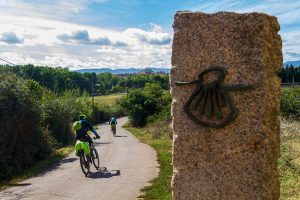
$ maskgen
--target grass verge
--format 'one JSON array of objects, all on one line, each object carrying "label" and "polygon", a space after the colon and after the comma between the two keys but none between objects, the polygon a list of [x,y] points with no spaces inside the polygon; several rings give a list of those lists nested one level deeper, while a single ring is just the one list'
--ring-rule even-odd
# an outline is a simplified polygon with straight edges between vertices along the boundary
[{"label": "grass verge", "polygon": [[0,191],[1,191],[9,187],[18,185],[18,182],[22,181],[31,177],[32,177],[37,174],[44,171],[45,170],[50,166],[56,162],[60,160],[70,154],[74,148],[73,144],[69,146],[65,147],[54,151],[49,157],[36,163],[30,168],[26,170],[19,174],[17,174],[10,180],[9,181],[0,183]]},{"label": "grass verge", "polygon": [[[172,199],[171,188],[171,183],[172,173],[173,169],[171,164],[172,154],[172,142],[169,136],[169,133],[165,131],[161,131],[157,125],[151,124],[145,128],[135,128],[128,126],[124,127],[129,131],[142,142],[148,144],[156,150],[158,158],[158,161],[160,165],[160,171],[158,177],[151,181],[151,185],[147,186],[141,190],[143,194],[138,197],[147,200],[167,200]],[[155,129],[156,134],[153,133]],[[151,128],[152,130],[148,129]]]},{"label": "grass verge", "polygon": [[280,178],[281,190],[281,195],[280,200],[300,200],[300,121],[283,119],[281,121],[281,156],[278,162]]}]

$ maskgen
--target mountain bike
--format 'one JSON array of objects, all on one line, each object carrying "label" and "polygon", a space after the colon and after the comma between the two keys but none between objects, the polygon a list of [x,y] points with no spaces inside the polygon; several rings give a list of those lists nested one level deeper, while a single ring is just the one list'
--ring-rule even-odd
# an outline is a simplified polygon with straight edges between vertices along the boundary
[{"label": "mountain bike", "polygon": [[[100,162],[98,153],[95,147],[94,148],[94,143],[91,143],[89,146],[88,142],[84,141],[79,141],[79,139],[76,143],[75,148],[75,155],[79,157],[81,169],[85,176],[87,176],[90,172],[90,166],[93,164],[97,171],[98,170],[100,165]],[[94,138],[93,138],[94,140],[96,139]]]}]

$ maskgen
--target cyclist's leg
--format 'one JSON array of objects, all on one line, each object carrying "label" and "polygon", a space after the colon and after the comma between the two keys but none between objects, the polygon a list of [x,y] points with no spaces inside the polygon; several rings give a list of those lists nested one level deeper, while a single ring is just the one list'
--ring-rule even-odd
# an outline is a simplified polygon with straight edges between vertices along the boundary
[{"label": "cyclist's leg", "polygon": [[[93,143],[91,137],[90,136],[86,134],[86,136],[85,134],[82,138],[82,141],[88,142],[91,153],[92,153],[92,148],[91,150],[92,144]],[[88,162],[92,163],[90,162],[92,162],[90,155],[86,155],[86,156],[88,160]]]},{"label": "cyclist's leg", "polygon": [[87,134],[83,137],[83,138],[84,141],[88,142],[90,147],[91,147],[91,145],[93,142],[91,137]]}]

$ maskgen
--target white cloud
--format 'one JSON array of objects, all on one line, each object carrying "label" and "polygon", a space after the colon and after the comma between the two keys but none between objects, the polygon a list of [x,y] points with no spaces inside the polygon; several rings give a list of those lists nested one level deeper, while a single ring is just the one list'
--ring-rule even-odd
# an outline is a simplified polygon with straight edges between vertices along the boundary
[{"label": "white cloud", "polygon": [[72,69],[85,68],[95,68],[108,67],[112,68],[129,67],[169,67],[171,55],[171,34],[162,32],[161,26],[152,24],[152,29],[148,31],[136,28],[130,28],[123,31],[119,31],[88,26],[83,26],[65,22],[36,17],[16,16],[12,16],[5,14],[0,14],[0,22],[1,26],[0,35],[2,30],[14,33],[22,39],[23,43],[18,44],[18,46],[0,44],[0,57],[17,64],[25,64],[30,63],[38,65],[58,66],[69,67]]},{"label": "white cloud", "polygon": [[300,30],[295,30],[297,31],[292,31],[286,32],[282,35],[283,45],[283,51],[284,59],[285,61],[289,61],[300,60]]},{"label": "white cloud", "polygon": [[162,27],[154,23],[150,23],[151,28],[152,26],[152,31],[155,32],[159,32],[157,33],[162,32]]},{"label": "white cloud", "polygon": [[167,45],[171,43],[171,35],[167,33],[157,32],[157,27],[155,31],[147,31],[140,29],[134,28],[130,28],[123,32],[123,33],[128,36],[132,38],[135,38],[139,41],[137,42],[147,43],[151,45]]}]

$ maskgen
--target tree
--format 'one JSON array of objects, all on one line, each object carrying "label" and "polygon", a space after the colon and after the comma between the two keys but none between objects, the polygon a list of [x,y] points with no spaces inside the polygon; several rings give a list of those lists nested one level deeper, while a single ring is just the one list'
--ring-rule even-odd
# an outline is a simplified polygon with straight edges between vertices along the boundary
[{"label": "tree", "polygon": [[146,83],[144,89],[136,89],[129,92],[126,97],[124,97],[121,101],[121,105],[128,111],[129,117],[133,125],[136,126],[141,127],[145,125],[147,121],[149,116],[156,114],[166,105],[164,100],[168,100],[164,95],[163,91],[159,84],[150,83]]},{"label": "tree", "polygon": [[157,107],[155,98],[152,96],[146,94],[143,90],[139,89],[136,89],[129,92],[126,97],[121,100],[121,105],[128,111],[129,117],[133,125],[136,126],[141,127],[145,125],[147,121],[148,116],[152,115],[153,114],[157,111]]}]

